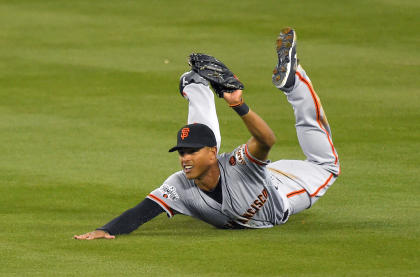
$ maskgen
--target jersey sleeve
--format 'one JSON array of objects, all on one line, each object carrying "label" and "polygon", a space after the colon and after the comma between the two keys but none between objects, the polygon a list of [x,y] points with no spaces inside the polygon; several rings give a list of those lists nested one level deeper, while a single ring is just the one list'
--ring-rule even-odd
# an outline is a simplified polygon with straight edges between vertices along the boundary
[{"label": "jersey sleeve", "polygon": [[228,172],[229,170],[230,179],[234,179],[234,180],[249,184],[264,183],[266,179],[267,171],[266,166],[271,161],[262,161],[256,158],[249,152],[246,144],[244,144],[239,146],[231,152],[222,154],[220,161],[224,164]]},{"label": "jersey sleeve", "polygon": [[232,152],[230,153],[229,164],[232,165],[236,165],[236,164],[240,165],[245,166],[253,170],[260,171],[264,171],[266,166],[271,161],[262,161],[256,158],[249,152],[247,144],[243,144],[238,147]]},{"label": "jersey sleeve", "polygon": [[186,203],[188,203],[187,197],[189,188],[191,189],[190,185],[188,181],[185,176],[183,176],[182,172],[177,172],[166,179],[162,185],[151,192],[147,197],[149,199],[153,201],[163,208],[167,215],[171,218],[177,213],[189,215],[188,209]]}]

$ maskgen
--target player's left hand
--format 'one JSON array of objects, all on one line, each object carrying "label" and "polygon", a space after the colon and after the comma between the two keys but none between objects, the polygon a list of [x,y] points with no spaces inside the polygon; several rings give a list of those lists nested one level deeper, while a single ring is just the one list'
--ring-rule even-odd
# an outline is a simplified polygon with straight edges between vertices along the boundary
[{"label": "player's left hand", "polygon": [[107,232],[100,230],[96,230],[94,231],[80,235],[76,235],[72,238],[79,240],[92,240],[101,238],[110,239],[115,239],[115,236],[111,235]]},{"label": "player's left hand", "polygon": [[223,97],[227,103],[231,106],[237,105],[243,102],[242,95],[243,91],[241,90],[236,90],[230,93],[225,93],[224,92]]}]

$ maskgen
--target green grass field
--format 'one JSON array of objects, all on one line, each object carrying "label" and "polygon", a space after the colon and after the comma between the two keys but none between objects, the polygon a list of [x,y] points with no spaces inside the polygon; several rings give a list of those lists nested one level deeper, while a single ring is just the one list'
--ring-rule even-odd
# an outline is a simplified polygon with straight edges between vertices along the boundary
[{"label": "green grass field", "polygon": [[[419,2],[414,0],[292,1],[197,1],[104,1],[0,0],[0,276],[420,276],[420,206],[419,195],[420,103]],[[223,60],[244,81],[246,102],[265,119],[276,132],[278,140],[271,153],[270,159],[303,159],[295,134],[292,110],[284,97],[271,85],[271,72],[275,63],[274,42],[280,28],[291,25],[298,31],[298,56],[310,76],[326,110],[342,165],[342,175],[324,197],[311,209],[292,217],[286,225],[266,230],[225,231],[185,216],[178,216],[170,220],[163,214],[131,234],[113,240],[75,241],[71,236],[93,230],[139,202],[168,176],[179,168],[177,155],[166,152],[175,142],[175,133],[186,121],[187,105],[178,92],[178,77],[189,68],[185,60],[191,52],[206,52]],[[249,138],[248,132],[239,119],[221,99],[217,103],[223,141],[221,151],[229,151]]]}]

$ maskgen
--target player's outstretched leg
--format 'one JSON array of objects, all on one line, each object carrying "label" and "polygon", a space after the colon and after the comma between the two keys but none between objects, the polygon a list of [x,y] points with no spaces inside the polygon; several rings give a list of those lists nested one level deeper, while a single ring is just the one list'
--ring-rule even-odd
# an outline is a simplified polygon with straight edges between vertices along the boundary
[{"label": "player's outstretched leg", "polygon": [[284,92],[293,108],[295,116],[297,136],[301,147],[307,159],[306,161],[294,160],[280,160],[269,164],[268,169],[274,179],[285,179],[278,187],[279,191],[286,195],[291,205],[291,214],[296,214],[310,207],[325,194],[329,187],[333,184],[340,172],[340,168],[337,154],[332,142],[331,133],[327,120],[320,101],[312,86],[311,82],[302,67],[298,63],[296,52],[296,32],[290,28],[284,28],[276,40],[277,48],[278,62],[273,72],[272,80],[275,86]]},{"label": "player's outstretched leg", "polygon": [[289,102],[293,107],[295,113],[297,134],[300,145],[308,161],[321,165],[328,171],[337,175],[339,174],[339,165],[338,156],[332,142],[331,131],[324,111],[319,98],[313,89],[311,81],[304,70],[298,63],[296,49],[296,34],[294,30],[290,28],[284,28],[276,40],[277,46],[278,63],[273,72],[272,80],[274,85],[285,93]]},{"label": "player's outstretched leg", "polygon": [[179,91],[184,98],[188,100],[189,104],[188,115],[188,124],[199,123],[204,124],[211,128],[216,138],[218,151],[220,148],[221,142],[221,138],[218,119],[214,99],[214,95],[209,86],[209,82],[193,71],[190,71],[183,74],[180,79]]}]

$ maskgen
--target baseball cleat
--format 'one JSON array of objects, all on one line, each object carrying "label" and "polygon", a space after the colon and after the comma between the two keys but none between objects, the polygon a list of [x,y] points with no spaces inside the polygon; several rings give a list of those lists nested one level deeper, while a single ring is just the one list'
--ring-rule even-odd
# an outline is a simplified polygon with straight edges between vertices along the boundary
[{"label": "baseball cleat", "polygon": [[273,84],[279,89],[284,90],[293,86],[294,84],[295,74],[297,67],[296,40],[296,33],[292,28],[288,27],[282,30],[277,38],[276,43],[276,49],[278,58],[278,62],[276,66],[273,71],[272,80]]}]

